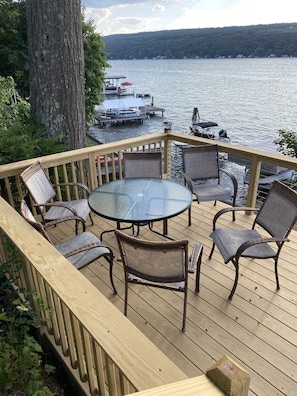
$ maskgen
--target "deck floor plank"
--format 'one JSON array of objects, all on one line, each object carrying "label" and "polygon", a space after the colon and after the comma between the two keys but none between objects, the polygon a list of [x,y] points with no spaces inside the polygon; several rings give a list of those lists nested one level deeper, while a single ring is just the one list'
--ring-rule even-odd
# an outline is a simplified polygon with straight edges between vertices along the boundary
[{"label": "deck floor plank", "polygon": [[[208,257],[212,244],[209,234],[212,230],[212,220],[215,213],[225,205],[218,203],[215,207],[212,203],[192,204],[192,226],[188,228],[188,211],[169,220],[169,234],[176,239],[189,239],[190,253],[195,242],[201,242],[204,247],[200,283],[200,294],[195,293],[195,274],[189,274],[189,290],[186,333],[181,332],[183,297],[181,293],[132,285],[129,290],[128,318],[159,348],[182,370],[191,378],[204,372],[223,355],[227,354],[245,368],[251,375],[250,395],[295,395],[297,387],[297,262],[295,258],[297,250],[297,230],[292,231],[289,243],[283,248],[279,261],[279,273],[281,289],[276,292],[274,269],[272,260],[241,260],[239,284],[231,303],[228,298],[234,279],[234,271],[232,264],[224,265],[217,250],[210,261]],[[113,294],[109,279],[109,268],[107,262],[102,258],[81,271],[119,310],[119,314],[123,313],[124,281],[122,263],[117,260],[119,253],[117,243],[113,233],[106,233],[103,240],[113,249],[115,255],[114,272],[114,281],[118,291],[118,295]],[[228,215],[221,220],[221,225],[225,227],[231,226],[240,228],[252,226],[253,217],[238,212],[235,225]],[[70,224],[55,228],[50,231],[53,241],[57,243],[74,235],[74,225]],[[99,236],[103,230],[115,228],[115,223],[94,215],[95,225],[87,224],[88,230]],[[147,227],[141,227],[141,238],[158,240],[160,238],[149,231]],[[154,227],[161,232],[162,223],[155,223]]]}]

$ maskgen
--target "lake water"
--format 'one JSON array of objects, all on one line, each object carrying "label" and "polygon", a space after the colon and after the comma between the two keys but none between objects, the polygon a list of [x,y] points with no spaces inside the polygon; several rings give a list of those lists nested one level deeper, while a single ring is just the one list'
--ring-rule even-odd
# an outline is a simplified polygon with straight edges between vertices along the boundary
[{"label": "lake water", "polygon": [[[163,121],[172,121],[172,130],[183,133],[188,133],[194,107],[198,107],[201,119],[217,122],[220,128],[226,129],[233,143],[248,145],[265,139],[277,137],[279,129],[293,130],[297,131],[296,103],[297,93],[297,58],[270,58],[268,59],[224,59],[152,60],[110,61],[112,68],[108,70],[108,74],[125,75],[133,85],[130,89],[136,93],[144,93],[149,92],[153,97],[155,105],[166,109],[163,117],[155,117],[144,121],[144,125],[132,125],[107,127],[104,131],[94,127],[95,134],[101,142],[110,142],[163,130]],[[144,101],[150,102],[151,98]]]},{"label": "lake water", "polygon": [[[297,58],[271,58],[267,59],[217,59],[153,60],[109,61],[112,67],[107,74],[124,75],[134,84],[129,88],[136,93],[150,93],[156,106],[165,108],[164,117],[157,116],[147,120],[141,125],[110,126],[105,129],[93,127],[92,131],[98,140],[103,143],[111,142],[136,136],[163,131],[163,121],[172,122],[172,130],[183,133],[188,134],[191,123],[193,108],[198,107],[201,119],[218,123],[219,128],[226,129],[233,144],[247,145],[256,143],[266,139],[276,138],[280,129],[297,131],[296,103],[297,93]],[[246,188],[243,182],[244,172],[243,168],[232,164],[231,171],[237,175],[239,183],[239,199],[245,200]],[[173,159],[176,164],[176,179],[180,178],[180,156],[177,152]],[[151,103],[150,97],[146,102]]]}]

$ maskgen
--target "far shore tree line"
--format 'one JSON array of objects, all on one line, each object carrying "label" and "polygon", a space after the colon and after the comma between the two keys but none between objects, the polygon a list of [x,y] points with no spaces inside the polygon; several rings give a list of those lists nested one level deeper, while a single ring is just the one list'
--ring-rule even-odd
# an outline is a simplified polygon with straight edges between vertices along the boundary
[{"label": "far shore tree line", "polygon": [[207,28],[193,29],[171,30],[152,32],[146,32],[131,34],[117,34],[103,37],[108,55],[108,59],[185,59],[232,58],[246,58],[250,57],[255,58],[280,57],[297,57],[297,23],[283,23],[281,24],[223,27],[224,28]]}]

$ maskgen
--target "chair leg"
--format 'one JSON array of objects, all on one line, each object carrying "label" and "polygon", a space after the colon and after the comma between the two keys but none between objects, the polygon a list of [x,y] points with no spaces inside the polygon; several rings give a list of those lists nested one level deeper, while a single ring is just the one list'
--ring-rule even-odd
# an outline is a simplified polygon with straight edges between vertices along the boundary
[{"label": "chair leg", "polygon": [[213,243],[211,251],[209,255],[209,260],[210,260],[213,254],[215,247],[215,243]]},{"label": "chair leg", "polygon": [[133,235],[134,233],[136,237],[138,237],[140,233],[140,226],[141,225],[137,224],[137,230],[136,235],[133,231]]},{"label": "chair leg", "polygon": [[201,266],[202,260],[203,248],[201,245],[201,249],[197,263],[196,272],[196,283],[195,292],[197,292],[197,294],[200,290],[200,276]]},{"label": "chair leg", "polygon": [[238,283],[239,271],[239,266],[238,261],[232,261],[235,267],[235,278],[234,282],[233,287],[230,294],[228,298],[230,299],[228,300],[232,300],[234,294]]},{"label": "chair leg", "polygon": [[115,294],[117,294],[117,292],[116,288],[114,284],[113,277],[113,266],[114,256],[112,252],[111,252],[109,256],[109,258],[107,258],[108,263],[109,261],[110,269],[109,271],[110,275],[110,281],[113,288]]},{"label": "chair leg", "polygon": [[191,226],[191,205],[188,210],[188,225]]},{"label": "chair leg", "polygon": [[89,217],[92,225],[94,225],[94,223],[93,219],[91,215],[91,211],[89,214]]},{"label": "chair leg", "polygon": [[276,257],[275,260],[275,274],[276,280],[277,290],[281,289],[280,288],[278,273],[278,257]]},{"label": "chair leg", "polygon": [[184,292],[184,300],[183,315],[182,332],[185,332],[186,326],[186,322],[187,306],[187,292],[188,288],[186,288]]},{"label": "chair leg", "polygon": [[128,298],[128,275],[129,274],[125,273],[125,289],[124,306],[124,315],[127,316],[127,312]]},{"label": "chair leg", "polygon": [[232,214],[232,219],[234,223],[236,219],[235,218],[235,211],[233,211]]},{"label": "chair leg", "polygon": [[[80,221],[76,220],[75,223],[75,230],[77,236],[78,234],[78,227],[80,223]],[[86,230],[86,228],[85,221],[81,221],[82,223],[83,228],[83,232],[87,231]]]}]

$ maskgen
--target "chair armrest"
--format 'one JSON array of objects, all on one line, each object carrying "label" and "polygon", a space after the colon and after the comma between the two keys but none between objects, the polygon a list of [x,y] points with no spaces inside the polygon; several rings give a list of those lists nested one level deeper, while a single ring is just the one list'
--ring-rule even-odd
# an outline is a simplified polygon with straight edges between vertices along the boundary
[{"label": "chair armrest", "polygon": [[65,183],[53,184],[54,187],[66,187],[64,186],[73,187],[79,187],[85,190],[88,194],[88,195],[90,194],[90,190],[89,189],[85,184],[81,183],[73,182],[68,182],[70,183]]},{"label": "chair armrest", "polygon": [[259,209],[251,207],[230,207],[219,210],[213,218],[213,232],[216,228],[216,223],[219,218],[220,217],[226,213],[230,212],[247,211],[254,211],[256,214],[259,210]]},{"label": "chair armrest", "polygon": [[199,243],[195,243],[193,247],[192,253],[190,257],[189,256],[188,272],[190,273],[194,273],[197,268],[197,264],[199,264],[199,270],[200,272],[201,258],[203,251],[203,245]]},{"label": "chair armrest", "polygon": [[34,207],[51,207],[53,206],[62,207],[68,210],[73,213],[73,215],[78,217],[76,210],[71,207],[67,205],[67,201],[63,202],[59,201],[59,202],[46,203],[38,204],[34,203]]},{"label": "chair armrest", "polygon": [[230,177],[231,180],[233,184],[234,194],[233,194],[235,198],[237,196],[238,188],[238,183],[236,178],[233,174],[228,171],[224,169],[220,168],[219,170],[224,173],[229,177]]},{"label": "chair armrest", "polygon": [[64,255],[65,258],[70,257],[79,253],[96,248],[101,247],[105,248],[109,250],[109,252],[112,256],[113,258],[113,253],[111,249],[102,242],[98,241],[90,244],[85,245],[71,251]]},{"label": "chair armrest", "polygon": [[71,216],[69,217],[61,218],[59,219],[50,221],[44,224],[43,223],[43,228],[45,229],[56,226],[57,224],[69,221],[80,221],[82,224],[84,230],[85,222],[78,216]]},{"label": "chair armrest", "polygon": [[282,243],[287,242],[290,240],[288,238],[280,237],[262,237],[264,238],[259,238],[252,240],[246,242],[241,245],[238,249],[235,257],[237,261],[239,258],[245,250],[253,246],[266,243]]},{"label": "chair armrest", "polygon": [[193,194],[193,184],[192,180],[189,175],[185,174],[187,173],[182,172],[182,174],[185,180],[185,184],[189,189]]}]

